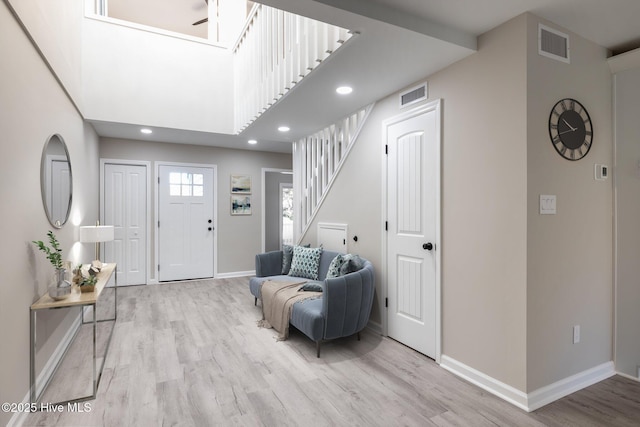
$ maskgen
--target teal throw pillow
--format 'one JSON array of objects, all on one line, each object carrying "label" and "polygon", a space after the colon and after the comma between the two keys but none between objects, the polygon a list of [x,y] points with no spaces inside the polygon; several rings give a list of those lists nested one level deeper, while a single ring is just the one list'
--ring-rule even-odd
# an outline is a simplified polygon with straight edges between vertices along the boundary
[{"label": "teal throw pillow", "polygon": [[357,255],[351,255],[349,259],[345,261],[340,270],[340,276],[345,275],[354,272],[358,271],[364,267],[364,261]]},{"label": "teal throw pillow", "polygon": [[304,291],[323,292],[322,287],[320,283],[314,282],[308,282],[299,288],[299,291]]},{"label": "teal throw pillow", "polygon": [[308,278],[314,280],[318,280],[318,272],[320,257],[323,248],[307,248],[299,246],[295,246],[293,249],[293,255],[289,275],[297,277]]},{"label": "teal throw pillow", "polygon": [[338,254],[334,258],[330,264],[327,273],[326,277],[327,279],[331,278],[335,278],[340,276],[340,270],[342,266],[348,259],[349,255]]}]

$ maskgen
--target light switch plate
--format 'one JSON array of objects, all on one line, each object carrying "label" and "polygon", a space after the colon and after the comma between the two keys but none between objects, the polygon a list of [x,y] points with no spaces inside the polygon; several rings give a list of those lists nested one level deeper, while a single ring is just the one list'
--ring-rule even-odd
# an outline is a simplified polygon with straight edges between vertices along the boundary
[{"label": "light switch plate", "polygon": [[540,214],[547,215],[551,214],[552,215],[556,215],[556,195],[540,195]]}]

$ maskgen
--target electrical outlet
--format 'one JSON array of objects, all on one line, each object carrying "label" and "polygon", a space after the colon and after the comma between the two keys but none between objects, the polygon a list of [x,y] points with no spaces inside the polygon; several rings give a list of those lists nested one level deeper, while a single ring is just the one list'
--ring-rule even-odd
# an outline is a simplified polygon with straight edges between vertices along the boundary
[{"label": "electrical outlet", "polygon": [[575,325],[573,328],[573,344],[576,344],[580,342],[580,325]]}]

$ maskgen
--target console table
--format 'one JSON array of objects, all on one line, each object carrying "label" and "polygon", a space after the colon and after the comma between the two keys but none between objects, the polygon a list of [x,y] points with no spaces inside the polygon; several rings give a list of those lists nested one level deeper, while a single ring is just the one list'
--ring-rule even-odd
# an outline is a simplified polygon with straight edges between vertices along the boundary
[{"label": "console table", "polygon": [[[66,354],[66,351],[58,361],[55,368],[39,396],[37,396],[35,362],[37,339],[36,335],[37,313],[41,310],[46,310],[77,307],[82,307],[82,325],[93,324],[93,394],[57,403],[63,404],[95,399],[99,383],[113,333],[117,316],[117,265],[114,263],[104,264],[97,276],[97,282],[93,292],[81,293],[79,289],[75,288],[70,296],[63,300],[57,301],[53,299],[47,294],[43,296],[30,307],[30,402],[33,404],[38,402]],[[113,275],[115,279],[114,294],[114,317],[110,319],[97,320],[97,304],[102,292]],[[96,347],[96,323],[114,321],[106,346],[99,372],[97,368]],[[85,322],[84,315],[84,307],[93,307],[93,320]]]}]

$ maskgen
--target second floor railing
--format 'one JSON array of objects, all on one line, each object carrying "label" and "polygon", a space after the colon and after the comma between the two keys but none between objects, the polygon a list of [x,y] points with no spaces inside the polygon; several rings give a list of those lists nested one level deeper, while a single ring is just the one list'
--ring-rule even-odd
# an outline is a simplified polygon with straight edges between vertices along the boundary
[{"label": "second floor railing", "polygon": [[353,35],[348,30],[283,11],[262,5],[256,5],[249,16],[241,36],[233,49],[234,61],[235,132],[240,133],[266,110],[283,96]]}]

